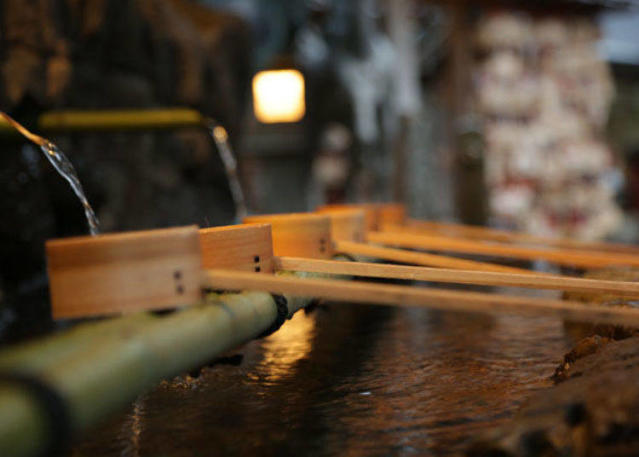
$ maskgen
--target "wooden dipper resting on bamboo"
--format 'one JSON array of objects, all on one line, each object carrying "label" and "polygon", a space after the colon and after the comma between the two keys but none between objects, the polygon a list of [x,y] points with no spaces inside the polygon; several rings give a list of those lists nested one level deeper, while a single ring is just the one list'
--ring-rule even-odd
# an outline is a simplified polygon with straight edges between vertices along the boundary
[{"label": "wooden dipper resting on bamboo", "polygon": [[198,226],[184,227],[112,234],[89,237],[85,236],[47,241],[46,246],[47,262],[53,318],[83,317],[94,313],[102,315],[125,311],[129,312],[147,309],[160,309],[197,303],[201,299],[200,274],[202,263]]},{"label": "wooden dipper resting on bamboo", "polygon": [[[204,299],[201,294],[201,265],[251,271],[253,275],[271,275],[273,266],[270,226],[261,224],[198,230],[195,226],[53,241],[47,245],[54,317],[58,318],[117,313],[179,306],[176,312],[162,315],[136,312],[120,317],[77,325],[71,330],[0,352],[0,454],[4,457],[30,457],[64,452],[69,436],[92,426],[109,414],[125,406],[138,395],[164,378],[171,377],[205,364],[225,351],[272,330],[294,312],[310,303],[311,299],[286,295],[279,298],[265,292],[209,293]],[[37,386],[39,394],[33,396],[33,386]],[[42,392],[50,399],[44,404]],[[207,255],[202,256],[202,245]],[[257,267],[264,272],[255,273]]]},{"label": "wooden dipper resting on bamboo", "polygon": [[[275,261],[279,269],[354,276],[466,284],[515,287],[569,291],[578,290],[594,293],[603,292],[632,297],[636,296],[639,291],[639,284],[631,282],[593,280],[548,274],[542,275],[524,269],[524,274],[469,270],[456,270],[444,268],[436,268],[357,262],[333,262],[324,260],[287,257],[276,257]],[[367,219],[363,213],[370,208],[368,204],[365,210],[349,207],[340,207],[336,209],[323,209],[321,213],[328,215],[331,221],[331,233],[336,252],[349,253],[369,252],[364,249],[362,251],[342,250],[343,246],[357,246]],[[404,215],[402,208],[393,207],[393,222]],[[378,215],[377,220],[389,220],[388,215]],[[371,247],[371,253],[380,252]],[[379,205],[385,209],[387,205]],[[389,260],[397,260],[394,256]],[[480,261],[476,264],[483,265]]]},{"label": "wooden dipper resting on bamboo", "polygon": [[[406,305],[488,312],[504,311],[531,313],[551,313],[600,322],[623,323],[639,322],[639,311],[589,307],[563,301],[480,293],[461,292],[378,284],[358,284],[335,280],[276,277],[273,273],[284,270],[365,277],[378,277],[443,282],[615,293],[630,296],[639,296],[639,284],[633,283],[547,276],[461,270],[452,270],[354,262],[350,263],[331,261],[334,251],[330,233],[346,233],[355,238],[360,236],[365,219],[360,211],[333,213],[333,225],[330,215],[308,214],[267,215],[247,218],[253,224],[198,230],[192,227],[128,234],[54,241],[47,245],[54,317],[71,317],[180,306],[198,302],[202,286],[215,289],[256,290],[338,300],[397,305]],[[338,241],[335,245],[339,253],[343,245]],[[200,264],[207,270],[200,274]]]},{"label": "wooden dipper resting on bamboo", "polygon": [[[250,217],[247,222],[263,223],[198,230],[191,227],[53,241],[47,244],[54,318],[74,317],[180,306],[200,301],[202,287],[239,290],[247,289],[300,294],[313,297],[388,304],[435,306],[449,294],[450,299],[469,304],[469,311],[478,309],[471,301],[518,303],[533,310],[538,304],[540,313],[549,308],[540,299],[483,294],[479,295],[429,289],[371,284],[355,284],[333,279],[320,283],[313,279],[296,278],[297,286],[272,274],[281,270],[291,270],[330,274],[476,284],[621,293],[639,297],[639,284],[546,276],[435,269],[356,262],[346,263],[329,260],[335,253],[331,239],[331,219],[329,215],[309,214],[288,214]],[[356,236],[361,232],[362,214],[352,212],[339,214],[341,229]],[[557,300],[555,309],[567,308],[574,317],[575,306]],[[583,308],[586,315],[600,316]],[[240,271],[253,273],[254,277],[242,275]],[[268,274],[268,278],[258,277],[254,273]],[[350,229],[346,226],[349,219],[354,226]]]},{"label": "wooden dipper resting on bamboo", "polygon": [[[309,302],[311,297],[404,306],[426,306],[434,309],[555,315],[593,321],[639,325],[639,310],[582,306],[573,302],[519,297],[301,277],[290,274],[275,276],[282,269],[295,269],[305,272],[332,267],[323,273],[427,279],[429,274],[438,274],[441,281],[464,273],[460,271],[331,261],[330,216],[292,215],[256,219],[254,224],[197,230],[189,227],[52,241],[47,247],[54,314],[58,318],[180,306],[177,312],[166,315],[139,313],[95,323],[82,324],[70,331],[52,336],[44,342],[31,342],[0,354],[0,370],[13,374],[0,381],[0,456],[29,457],[48,452],[48,446],[59,445],[51,420],[68,421],[67,429],[74,433],[89,427],[161,379],[201,365],[222,352],[264,333]],[[61,417],[45,413],[46,407],[22,384],[25,379],[38,384],[57,400],[64,413]],[[606,281],[586,283],[574,278],[574,287],[616,287],[637,293],[637,284]],[[244,290],[240,293],[213,293],[203,302],[201,296],[202,286],[218,290]],[[469,281],[485,281],[489,273],[467,272],[477,275]],[[286,295],[284,308],[269,292]],[[293,267],[294,262],[306,262],[306,266]],[[306,258],[284,257],[292,255],[311,256]],[[276,219],[271,230],[268,219]]]},{"label": "wooden dipper resting on bamboo", "polygon": [[[267,222],[272,224],[276,269],[348,275],[352,276],[426,280],[444,282],[568,290],[574,288],[593,291],[607,290],[634,296],[639,292],[639,284],[610,281],[604,282],[589,282],[583,279],[554,276],[504,274],[385,265],[357,262],[337,262],[328,260],[329,252],[325,249],[318,249],[328,236],[326,222],[316,215],[308,214],[288,214],[284,215],[265,215],[247,218],[245,222]],[[294,293],[315,293],[317,297],[348,301],[362,301],[373,303],[438,307],[441,300],[457,300],[469,309],[478,310],[469,302],[476,300],[508,303],[514,312],[533,309],[536,303],[540,304],[540,312],[560,311],[564,306],[572,312],[578,308],[584,311],[583,318],[598,320],[604,317],[606,308],[599,309],[598,315],[586,316],[592,308],[557,300],[544,300],[526,297],[513,297],[485,294],[418,289],[396,286],[369,284],[350,284],[339,281],[297,280],[285,282],[273,277],[261,277],[251,281],[249,276],[228,274],[219,271],[205,273],[218,285],[234,288],[262,288],[274,292],[285,290]],[[366,219],[360,212],[339,210],[333,213],[332,233],[350,233],[358,236]],[[334,253],[343,253],[340,243],[333,241]],[[308,258],[301,258],[293,253],[305,252]],[[484,310],[489,312],[495,309],[488,306]],[[331,211],[325,215],[331,220]],[[523,308],[515,308],[517,302]],[[543,306],[552,302],[550,307]],[[349,221],[353,226],[348,228]]]}]

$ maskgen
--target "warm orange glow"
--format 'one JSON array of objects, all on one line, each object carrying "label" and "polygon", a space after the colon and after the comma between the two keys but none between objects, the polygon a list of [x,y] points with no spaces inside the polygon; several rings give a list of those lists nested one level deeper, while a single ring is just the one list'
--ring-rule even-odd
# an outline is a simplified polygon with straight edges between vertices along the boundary
[{"label": "warm orange glow", "polygon": [[213,134],[216,140],[223,142],[227,141],[228,137],[227,131],[221,126],[215,126],[213,129]]},{"label": "warm orange glow", "polygon": [[262,344],[264,350],[263,359],[260,364],[265,372],[269,381],[274,381],[294,373],[295,366],[301,360],[307,357],[313,348],[313,342],[316,332],[316,313],[308,315],[303,312],[298,312],[293,315],[292,319],[288,321],[276,332],[264,339]]},{"label": "warm orange glow", "polygon": [[252,83],[254,112],[256,117],[260,122],[267,123],[298,122],[305,116],[305,87],[303,75],[298,70],[288,69],[286,70],[259,71],[254,77]]}]

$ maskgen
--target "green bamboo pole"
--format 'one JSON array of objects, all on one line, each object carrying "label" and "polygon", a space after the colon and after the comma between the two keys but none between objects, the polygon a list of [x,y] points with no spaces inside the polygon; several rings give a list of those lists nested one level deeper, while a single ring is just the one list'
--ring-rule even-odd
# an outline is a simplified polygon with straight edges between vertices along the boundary
[{"label": "green bamboo pole", "polygon": [[[205,127],[205,119],[200,112],[192,109],[179,107],[166,108],[99,110],[61,110],[44,112],[40,115],[34,128],[44,133],[73,132],[141,131],[146,130],[165,130],[186,127],[192,127],[201,128]],[[0,135],[16,135],[15,127],[4,118],[0,118]]]},{"label": "green bamboo pole", "polygon": [[93,131],[132,130],[146,130],[169,129],[184,127],[200,127],[204,125],[204,119],[201,113],[192,109],[181,107],[171,108],[126,109],[106,110],[64,110],[44,112],[38,119],[38,126],[40,130],[48,132]]},{"label": "green bamboo pole", "polygon": [[44,417],[44,413],[26,390],[18,387],[0,385],[0,452],[8,457],[41,455],[45,444],[50,438],[51,431]]},{"label": "green bamboo pole", "polygon": [[154,320],[152,314],[137,313],[117,318],[111,318],[94,322],[88,322],[47,338],[33,341],[29,341],[13,347],[8,351],[0,352],[0,371],[15,371],[33,373],[44,369],[52,364],[60,363],[65,359],[87,349],[87,347],[96,344],[100,344],[107,338],[116,336],[122,332],[135,331],[136,326],[148,324]]},{"label": "green bamboo pole", "polygon": [[[33,374],[44,381],[66,400],[70,414],[72,431],[76,433],[95,424],[107,415],[125,406],[138,395],[162,379],[176,375],[208,361],[223,352],[255,337],[271,326],[277,315],[277,308],[272,295],[261,292],[216,295],[209,303],[186,308],[166,316],[159,316],[145,313],[116,319],[104,324],[81,324],[75,331],[55,336],[43,342],[46,355],[39,353],[37,343],[19,348],[14,356],[11,352],[0,354],[3,369]],[[4,457],[29,457],[37,455],[49,438],[50,430],[38,403],[19,386],[10,384],[0,385],[0,454]],[[308,298],[288,297],[289,316],[310,302]]]}]

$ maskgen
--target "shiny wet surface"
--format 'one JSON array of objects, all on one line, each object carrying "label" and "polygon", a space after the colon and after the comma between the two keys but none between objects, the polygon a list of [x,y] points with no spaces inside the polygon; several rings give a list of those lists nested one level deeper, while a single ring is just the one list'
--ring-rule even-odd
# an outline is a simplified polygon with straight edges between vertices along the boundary
[{"label": "shiny wet surface", "polygon": [[307,315],[300,312],[275,334],[228,353],[244,355],[241,365],[218,364],[203,369],[197,379],[177,378],[140,397],[128,411],[88,434],[74,449],[73,456],[112,457],[274,456],[458,455],[473,437],[509,419],[526,397],[536,390],[550,385],[549,377],[568,347],[560,320],[552,318],[532,318],[437,312],[422,309],[394,308],[332,303]]}]

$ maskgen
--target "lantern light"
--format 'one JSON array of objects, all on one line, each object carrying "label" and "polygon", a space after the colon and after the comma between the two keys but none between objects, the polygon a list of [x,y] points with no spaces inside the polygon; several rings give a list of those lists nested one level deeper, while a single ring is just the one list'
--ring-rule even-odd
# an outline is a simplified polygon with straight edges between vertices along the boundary
[{"label": "lantern light", "polygon": [[283,70],[268,70],[258,72],[253,78],[252,84],[254,112],[257,119],[263,123],[291,123],[300,121],[305,116],[305,88],[304,77],[298,70],[290,69]]}]

